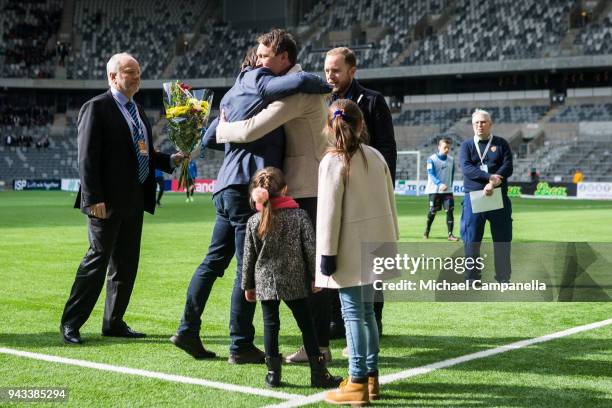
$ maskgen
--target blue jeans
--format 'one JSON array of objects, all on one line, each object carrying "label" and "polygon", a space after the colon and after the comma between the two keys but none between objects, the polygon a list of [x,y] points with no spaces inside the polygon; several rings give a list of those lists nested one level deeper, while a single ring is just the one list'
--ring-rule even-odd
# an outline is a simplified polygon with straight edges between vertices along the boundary
[{"label": "blue jeans", "polygon": [[[480,257],[480,248],[484,232],[486,220],[489,221],[493,243],[494,253],[495,279],[499,282],[508,282],[511,276],[511,252],[512,230],[512,207],[510,199],[505,195],[503,197],[504,208],[496,210],[474,214],[472,211],[470,197],[466,192],[462,205],[463,206],[461,218],[461,237],[465,244],[464,251],[466,257],[474,259]],[[465,277],[466,281],[481,280],[482,271],[478,268],[474,267],[472,268],[466,268]]]},{"label": "blue jeans", "polygon": [[231,340],[230,352],[234,353],[248,351],[253,349],[254,330],[253,321],[255,310],[255,303],[247,302],[241,289],[242,265],[244,243],[247,221],[254,213],[249,204],[247,186],[232,186],[221,191],[213,196],[213,201],[216,208],[216,218],[208,253],[193,275],[187,291],[185,308],[178,331],[180,335],[198,336],[201,328],[201,318],[213,285],[217,277],[222,277],[235,254],[237,262],[237,269],[232,292],[230,311],[230,324],[229,328]]},{"label": "blue jeans", "polygon": [[339,288],[341,308],[346,330],[346,338],[349,355],[349,373],[351,377],[358,377],[362,378],[367,377],[368,373],[378,370],[379,338],[378,329],[375,318],[373,305],[374,293],[373,285]]}]

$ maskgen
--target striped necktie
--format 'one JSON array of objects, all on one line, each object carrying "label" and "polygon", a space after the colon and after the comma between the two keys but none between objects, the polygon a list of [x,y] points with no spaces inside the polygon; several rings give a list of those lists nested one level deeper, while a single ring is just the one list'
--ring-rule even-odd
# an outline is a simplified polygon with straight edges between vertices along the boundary
[{"label": "striped necktie", "polygon": [[148,175],[149,171],[148,156],[142,155],[140,151],[139,142],[144,142],[144,133],[139,120],[136,110],[136,106],[133,101],[128,101],[125,105],[129,113],[133,120],[133,124],[135,125],[135,129],[133,129],[133,142],[135,149],[138,162],[138,178],[140,183],[144,183]]}]

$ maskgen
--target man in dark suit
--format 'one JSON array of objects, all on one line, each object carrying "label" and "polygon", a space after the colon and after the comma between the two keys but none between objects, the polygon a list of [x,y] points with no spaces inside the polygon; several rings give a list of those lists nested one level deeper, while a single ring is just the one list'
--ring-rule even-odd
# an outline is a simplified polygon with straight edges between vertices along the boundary
[{"label": "man in dark suit", "polygon": [[[362,111],[366,125],[369,138],[368,144],[378,150],[383,156],[389,168],[394,183],[397,154],[397,149],[390,110],[383,96],[379,93],[361,86],[354,77],[357,69],[355,53],[347,47],[338,47],[327,52],[324,67],[327,82],[333,86],[332,96],[330,103],[338,99],[349,99],[356,103]],[[311,295],[315,324],[320,345],[326,347],[329,343],[329,338],[344,338],[344,323],[341,316],[339,299],[336,291],[330,296],[331,290],[324,290],[316,294]],[[382,333],[382,315],[383,303],[382,292],[376,291],[374,310],[380,333]],[[305,352],[301,349],[286,358],[286,362],[300,362],[304,361]]]},{"label": "man in dark suit", "polygon": [[140,65],[131,55],[124,53],[113,55],[106,66],[110,90],[86,102],[80,110],[78,118],[78,153],[80,180],[80,189],[74,206],[88,215],[88,232],[90,247],[78,268],[75,280],[61,319],[60,332],[65,344],[81,344],[79,329],[89,317],[99,296],[107,276],[106,301],[101,335],[107,336],[137,338],[145,337],[144,333],[135,332],[124,322],[123,317],[129,302],[138,267],[141,235],[144,211],[154,214],[155,205],[155,185],[154,172],[156,168],[171,173],[174,167],[186,156],[180,152],[171,156],[153,150],[151,126],[143,110],[132,99],[140,84]]},{"label": "man in dark suit", "polygon": [[[324,68],[327,81],[334,86],[332,101],[338,99],[349,99],[356,103],[362,111],[368,134],[368,144],[378,150],[383,156],[389,168],[393,183],[395,183],[395,176],[397,156],[397,148],[390,110],[384,98],[380,93],[362,86],[354,77],[356,73],[356,56],[351,49],[344,47],[338,47],[327,52]],[[334,297],[334,304],[331,329],[332,338],[344,337],[344,326],[340,311],[340,305],[338,300]],[[382,334],[382,312],[384,304],[384,300],[380,291],[376,291],[374,309],[380,334]]]}]

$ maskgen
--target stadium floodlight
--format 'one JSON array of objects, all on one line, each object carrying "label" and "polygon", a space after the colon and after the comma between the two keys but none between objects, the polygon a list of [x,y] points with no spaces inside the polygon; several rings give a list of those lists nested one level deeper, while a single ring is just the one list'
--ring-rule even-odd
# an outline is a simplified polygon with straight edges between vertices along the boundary
[{"label": "stadium floodlight", "polygon": [[420,174],[421,167],[420,162],[420,151],[418,150],[403,150],[397,152],[398,157],[404,155],[415,155],[416,157],[416,195],[419,196],[420,194],[419,188]]}]

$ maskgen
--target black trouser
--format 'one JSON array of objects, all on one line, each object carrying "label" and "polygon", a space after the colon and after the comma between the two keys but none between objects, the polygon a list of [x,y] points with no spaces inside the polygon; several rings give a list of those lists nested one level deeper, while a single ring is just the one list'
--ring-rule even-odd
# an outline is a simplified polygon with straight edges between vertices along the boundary
[{"label": "black trouser", "polygon": [[106,331],[120,329],[124,326],[123,317],[129,302],[135,280],[138,267],[143,217],[143,209],[136,209],[128,215],[114,215],[110,218],[104,220],[93,217],[88,217],[88,232],[90,245],[89,249],[78,267],[76,277],[68,300],[65,306],[61,322],[65,325],[78,329],[85,323],[92,311],[100,294],[106,277],[107,281],[105,309],[102,330]]},{"label": "black trouser", "polygon": [[[311,312],[309,306],[309,302],[307,298],[301,298],[303,299],[289,300],[284,301],[291,311],[301,331],[303,343],[308,357],[315,357],[320,354],[318,341],[315,331]],[[264,344],[266,356],[275,357],[279,356],[278,336],[280,328],[279,310],[280,300],[266,300],[261,302],[261,306],[264,324]]]},{"label": "black trouser", "polygon": [[[329,328],[331,313],[331,294],[334,290],[324,289],[317,293],[310,293],[309,297],[310,307],[312,314],[318,340],[321,347],[329,347]],[[304,198],[296,199],[301,208],[307,212],[312,222],[316,233],[317,197]]]},{"label": "black trouser", "polygon": [[164,179],[156,179],[156,183],[157,183],[159,189],[156,201],[158,205],[159,204],[161,203],[161,199],[164,193]]}]

